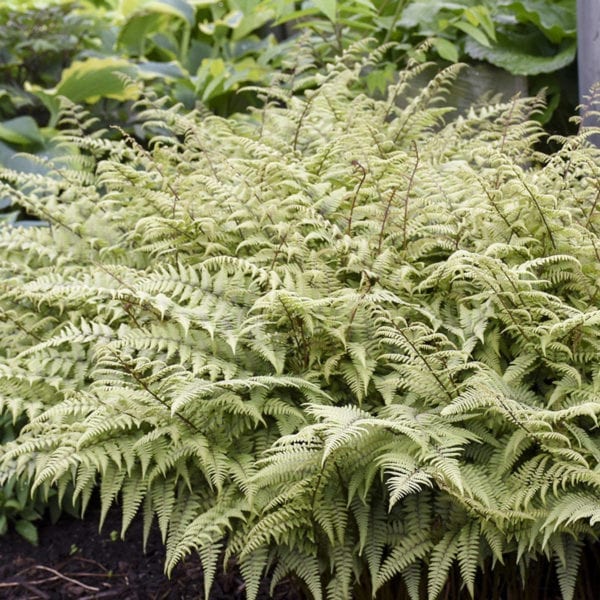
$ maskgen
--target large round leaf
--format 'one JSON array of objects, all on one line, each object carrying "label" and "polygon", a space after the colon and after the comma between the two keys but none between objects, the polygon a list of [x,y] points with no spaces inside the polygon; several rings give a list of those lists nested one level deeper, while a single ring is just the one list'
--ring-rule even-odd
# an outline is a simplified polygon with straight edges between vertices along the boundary
[{"label": "large round leaf", "polygon": [[43,138],[35,120],[29,116],[21,116],[0,123],[0,139],[11,144],[28,147],[34,145],[39,145],[44,143]]},{"label": "large round leaf", "polygon": [[559,43],[566,37],[574,37],[576,33],[576,0],[554,0],[550,2],[546,0],[517,0],[503,3],[521,23],[532,23],[548,37],[553,43]]},{"label": "large round leaf", "polygon": [[139,88],[129,79],[136,76],[136,67],[126,60],[115,58],[90,58],[84,61],[76,61],[68,68],[63,71],[62,78],[55,90],[56,95],[64,96],[75,103],[87,102],[93,103],[104,97],[124,101],[138,98]]},{"label": "large round leaf", "polygon": [[533,75],[555,71],[570,64],[575,58],[577,44],[575,40],[567,39],[558,47],[551,45],[539,31],[527,34],[518,34],[513,31],[498,33],[496,42],[488,48],[471,38],[466,39],[465,50],[467,54],[473,58],[486,61],[492,64],[505,69],[514,75]]}]

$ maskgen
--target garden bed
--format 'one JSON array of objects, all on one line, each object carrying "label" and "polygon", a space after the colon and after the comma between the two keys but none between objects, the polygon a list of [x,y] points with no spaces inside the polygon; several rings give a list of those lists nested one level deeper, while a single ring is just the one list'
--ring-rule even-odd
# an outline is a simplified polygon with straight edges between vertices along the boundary
[{"label": "garden bed", "polygon": [[[162,572],[165,554],[158,529],[152,530],[145,552],[142,547],[142,519],[136,519],[128,531],[125,540],[114,539],[121,526],[119,509],[109,511],[102,533],[98,531],[99,508],[89,512],[85,521],[65,516],[57,523],[43,522],[39,527],[40,544],[35,547],[14,532],[0,538],[0,597],[4,600],[27,600],[42,599],[53,600],[84,599],[155,600],[203,598],[203,577],[200,563],[196,556],[190,557],[176,567],[170,579]],[[246,598],[243,581],[234,568],[231,572],[218,574],[211,590],[211,600],[233,600]],[[288,585],[280,585],[273,598],[291,600],[300,599],[300,595]],[[262,600],[268,598],[268,582],[264,580],[259,596]]]}]

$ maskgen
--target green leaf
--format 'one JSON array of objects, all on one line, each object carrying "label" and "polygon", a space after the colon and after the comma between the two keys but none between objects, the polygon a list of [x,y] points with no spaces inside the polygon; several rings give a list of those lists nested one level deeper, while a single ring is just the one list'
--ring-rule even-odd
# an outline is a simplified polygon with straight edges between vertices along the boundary
[{"label": "green leaf", "polygon": [[222,21],[228,28],[234,29],[238,27],[242,21],[244,16],[241,11],[237,10],[238,11],[233,11],[229,13],[223,17]]},{"label": "green leaf", "polygon": [[313,4],[332,22],[336,22],[337,4],[337,0],[313,0]]},{"label": "green leaf", "polygon": [[521,23],[533,23],[552,42],[558,44],[566,37],[575,37],[577,28],[576,17],[576,5],[575,0],[555,0],[551,3],[547,0],[521,0],[508,3],[506,6]]},{"label": "green leaf", "polygon": [[15,529],[21,536],[32,544],[37,545],[39,541],[38,532],[36,527],[29,521],[23,519],[16,521],[15,525]]},{"label": "green leaf", "polygon": [[35,120],[29,116],[21,116],[0,123],[0,139],[11,144],[22,146],[27,146],[39,144],[43,144],[43,138]]},{"label": "green leaf", "polygon": [[121,28],[118,38],[118,43],[119,47],[124,49],[131,54],[143,56],[147,39],[151,32],[158,30],[163,19],[163,15],[155,13],[134,13]]},{"label": "green leaf", "polygon": [[403,10],[401,18],[398,23],[402,28],[411,28],[418,27],[422,29],[426,27],[432,27],[438,32],[440,27],[437,27],[438,15],[441,11],[446,11],[446,17],[450,11],[463,11],[466,5],[453,2],[446,2],[443,0],[418,0],[409,3],[407,7]]},{"label": "green leaf", "polygon": [[471,24],[465,21],[457,21],[452,23],[456,28],[461,30],[476,41],[484,46],[489,47],[490,43],[488,38],[484,32]]},{"label": "green leaf", "polygon": [[59,96],[65,96],[75,103],[85,102],[94,103],[103,97],[124,101],[137,99],[139,92],[138,86],[127,79],[135,77],[137,70],[133,64],[126,60],[115,58],[90,58],[84,61],[76,61],[68,68],[63,71],[62,78],[55,90],[55,94]]},{"label": "green leaf", "polygon": [[180,79],[186,77],[186,74],[181,65],[177,62],[173,61],[167,62],[146,61],[137,64],[139,76],[145,79],[161,78],[166,79]]},{"label": "green leaf", "polygon": [[190,26],[194,26],[195,22],[195,9],[190,3],[185,0],[155,0],[144,7],[144,10],[168,15],[177,17],[186,21]]},{"label": "green leaf", "polygon": [[235,41],[241,40],[248,41],[244,39],[254,31],[258,29],[274,18],[274,13],[270,10],[266,10],[256,7],[250,12],[244,12],[243,17],[240,22],[236,27],[231,38]]},{"label": "green leaf", "polygon": [[465,9],[464,14],[468,21],[472,23],[473,25],[482,27],[489,39],[496,39],[495,27],[494,22],[488,10],[485,6],[476,6],[476,7]]},{"label": "green leaf", "polygon": [[432,38],[431,41],[434,47],[440,56],[442,58],[451,62],[457,62],[459,58],[458,48],[455,44],[444,38]]},{"label": "green leaf", "polygon": [[543,35],[538,32],[525,35],[513,32],[509,33],[498,34],[497,43],[490,47],[485,46],[472,39],[467,40],[465,46],[466,53],[473,58],[489,62],[516,75],[533,75],[555,71],[571,63],[575,57],[577,45],[575,40],[565,40],[558,49],[552,48],[548,42],[544,43]]}]

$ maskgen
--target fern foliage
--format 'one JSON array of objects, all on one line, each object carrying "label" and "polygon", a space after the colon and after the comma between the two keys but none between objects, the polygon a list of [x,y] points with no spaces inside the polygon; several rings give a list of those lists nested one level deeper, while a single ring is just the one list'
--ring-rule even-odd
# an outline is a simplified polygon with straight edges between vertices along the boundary
[{"label": "fern foliage", "polygon": [[251,114],[224,119],[143,101],[139,116],[154,139],[148,150],[130,138],[84,134],[87,117],[74,107],[65,108],[63,142],[68,152],[43,177],[0,171],[2,191],[49,226],[0,229],[0,413],[25,423],[16,439],[1,447],[1,478],[20,478],[42,494],[72,495],[84,508],[98,488],[104,513],[116,502],[123,511],[123,534],[138,511],[144,514],[146,535],[156,520],[167,548],[167,572],[192,551],[199,553],[207,574],[206,593],[220,556],[238,560],[251,600],[265,571],[272,572],[274,584],[293,573],[316,598],[347,598],[364,586],[375,596],[400,577],[416,599],[425,574],[429,599],[437,599],[454,567],[472,596],[480,566],[512,556],[521,566],[543,554],[553,560],[564,599],[573,598],[582,546],[600,532],[600,296],[600,158],[581,136],[564,140],[552,156],[534,150],[541,132],[533,117],[542,104],[538,97],[479,107],[455,117],[443,105],[444,90],[459,66],[442,72],[413,98],[405,98],[409,82],[423,67],[411,63],[381,100],[361,93],[360,76],[378,57],[357,51],[338,60],[301,98],[276,89],[264,91],[264,106]]}]

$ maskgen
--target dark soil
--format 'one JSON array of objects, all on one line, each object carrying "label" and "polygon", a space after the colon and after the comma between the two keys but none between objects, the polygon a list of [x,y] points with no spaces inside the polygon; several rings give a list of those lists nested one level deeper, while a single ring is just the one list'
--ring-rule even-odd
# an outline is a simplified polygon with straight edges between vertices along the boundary
[{"label": "dark soil", "polygon": [[[142,523],[140,518],[132,523],[124,541],[111,539],[121,528],[119,509],[110,511],[101,533],[98,532],[99,512],[91,509],[86,515],[85,521],[63,516],[56,525],[46,522],[39,523],[39,545],[35,547],[14,532],[0,537],[0,600],[30,600],[37,599],[56,600],[85,599],[151,600],[204,599],[202,568],[197,557],[191,557],[177,566],[169,579],[163,571],[165,553],[158,530],[152,531],[144,554],[142,543]],[[236,569],[232,568],[226,573],[220,571],[211,589],[210,600],[241,600],[245,598],[244,584]],[[273,596],[279,600],[300,600],[302,595],[287,584],[281,584]],[[266,580],[261,587],[259,598],[263,600],[269,597]]]},{"label": "dark soil", "polygon": [[[122,523],[118,507],[109,511],[102,532],[98,533],[99,509],[90,509],[83,521],[64,515],[55,525],[43,520],[38,526],[40,543],[35,547],[14,532],[0,537],[0,600],[93,600],[205,600],[201,564],[196,556],[191,556],[177,566],[169,579],[163,572],[165,551],[157,528],[151,532],[145,553],[142,544],[142,520],[137,518],[131,525],[124,541],[117,537]],[[531,564],[525,585],[517,583],[514,566],[508,565],[494,569],[485,577],[478,576],[475,594],[476,600],[560,600],[561,596],[552,566],[546,561]],[[574,600],[600,600],[600,543],[595,543],[584,550]],[[225,572],[219,570],[211,590],[209,600],[245,600],[245,590],[243,581],[234,565]],[[272,596],[273,600],[305,600],[299,586],[288,580],[279,585]],[[466,600],[470,597],[460,583],[459,573],[456,568],[447,588],[440,596],[446,600]],[[397,600],[408,598],[403,585],[391,584],[382,597],[386,600]],[[269,596],[269,581],[264,580],[259,591],[259,600],[268,600]]]}]

